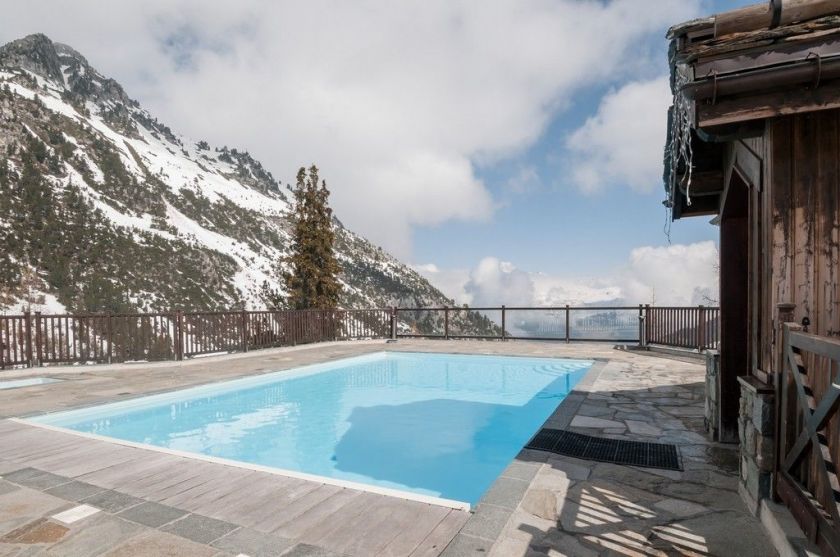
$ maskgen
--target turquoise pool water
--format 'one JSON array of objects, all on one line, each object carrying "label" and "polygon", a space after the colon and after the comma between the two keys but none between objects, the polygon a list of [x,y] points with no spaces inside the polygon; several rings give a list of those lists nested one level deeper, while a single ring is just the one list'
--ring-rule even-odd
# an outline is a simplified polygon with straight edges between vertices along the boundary
[{"label": "turquoise pool water", "polygon": [[593,363],[582,360],[385,352],[78,410],[39,416],[31,421],[117,439],[320,476],[475,504]]}]

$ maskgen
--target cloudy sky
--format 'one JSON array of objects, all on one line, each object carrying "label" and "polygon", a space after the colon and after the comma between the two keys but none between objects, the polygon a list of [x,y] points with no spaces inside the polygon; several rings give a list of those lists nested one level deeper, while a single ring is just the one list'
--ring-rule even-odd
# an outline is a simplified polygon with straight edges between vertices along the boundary
[{"label": "cloudy sky", "polygon": [[670,24],[744,4],[733,0],[487,0],[315,1],[306,2],[177,0],[51,2],[34,0],[6,4],[0,26],[2,43],[38,31],[80,50],[99,71],[114,78],[164,123],[188,136],[248,150],[286,183],[299,166],[317,162],[333,191],[332,201],[342,222],[416,267],[458,301],[560,303],[621,297],[631,302],[697,303],[714,291],[717,230],[703,218],[676,222],[666,237],[661,168],[668,91],[665,31]]}]

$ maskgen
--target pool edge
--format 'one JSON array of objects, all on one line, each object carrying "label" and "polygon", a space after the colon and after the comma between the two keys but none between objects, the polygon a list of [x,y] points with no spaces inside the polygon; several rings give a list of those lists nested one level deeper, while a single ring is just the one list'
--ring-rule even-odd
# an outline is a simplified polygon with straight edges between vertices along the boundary
[{"label": "pool edge", "polygon": [[33,421],[26,418],[11,417],[6,420],[23,425],[39,428],[60,433],[74,435],[78,437],[139,449],[152,451],[173,456],[255,471],[317,483],[381,495],[448,508],[455,510],[469,512],[473,510],[469,503],[419,494],[407,491],[377,486],[278,468],[248,463],[239,461],[161,447],[78,431]]},{"label": "pool edge", "polygon": [[[507,493],[507,501],[490,503],[484,502],[484,496],[471,510],[471,516],[440,554],[440,557],[459,557],[463,548],[467,547],[488,553],[504,530],[509,520],[521,503],[525,494]],[[564,430],[569,425],[605,367],[609,364],[611,358],[589,358],[594,362],[571,392],[561,401],[549,417],[534,433],[549,424]],[[521,461],[530,462],[527,458],[537,452],[523,447],[510,464]],[[505,476],[504,470],[489,487],[485,493],[485,497]],[[500,510],[507,511],[503,521],[499,521],[497,515]],[[469,527],[477,524],[482,535],[478,535]],[[533,461],[545,463],[540,457]],[[540,466],[535,466],[534,475]],[[487,510],[489,516],[484,516]],[[548,453],[544,453],[546,460]],[[459,538],[463,538],[459,543]]]}]

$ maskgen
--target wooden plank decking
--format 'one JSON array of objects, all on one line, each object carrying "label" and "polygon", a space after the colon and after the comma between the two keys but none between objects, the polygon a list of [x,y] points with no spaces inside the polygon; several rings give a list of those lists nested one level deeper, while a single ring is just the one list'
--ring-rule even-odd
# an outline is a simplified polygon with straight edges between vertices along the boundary
[{"label": "wooden plank decking", "polygon": [[187,458],[85,438],[6,420],[0,420],[0,468],[7,470],[30,467],[249,528],[321,547],[338,553],[362,556],[392,556],[431,557],[439,555],[468,519],[469,513],[429,504]]}]

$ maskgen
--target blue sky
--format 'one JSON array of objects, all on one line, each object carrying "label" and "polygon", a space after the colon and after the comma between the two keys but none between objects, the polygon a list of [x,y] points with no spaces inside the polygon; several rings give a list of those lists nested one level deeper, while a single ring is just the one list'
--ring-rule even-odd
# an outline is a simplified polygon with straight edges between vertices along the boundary
[{"label": "blue sky", "polygon": [[109,1],[108,25],[101,25],[102,3],[98,0],[63,3],[33,0],[6,5],[0,27],[0,42],[40,31],[79,50],[103,73],[118,80],[148,110],[173,129],[193,139],[247,150],[283,182],[291,182],[299,166],[317,163],[332,190],[331,202],[342,222],[416,268],[458,302],[560,303],[621,298],[628,302],[693,303],[716,291],[717,230],[701,218],[676,222],[668,240],[660,172],[668,92],[665,30],[672,24],[744,5],[750,0],[401,0],[279,2],[194,0]]},{"label": "blue sky", "polygon": [[[566,138],[597,111],[601,97],[622,84],[608,82],[591,87],[574,95],[569,109],[554,116],[548,128],[534,145],[516,157],[480,170],[479,174],[502,205],[490,221],[482,223],[449,222],[435,227],[417,229],[415,236],[415,261],[432,262],[443,268],[474,267],[483,257],[492,256],[511,262],[524,269],[572,277],[598,276],[610,272],[623,263],[634,247],[694,243],[706,240],[717,241],[719,231],[704,218],[683,219],[669,227],[670,237],[666,234],[667,216],[663,206],[664,192],[660,180],[651,192],[641,193],[621,186],[591,195],[579,192],[569,181],[562,162]],[[536,168],[539,184],[523,192],[511,192],[508,183],[523,166]],[[659,63],[659,74],[667,70],[667,44],[663,30],[645,39]],[[703,3],[700,13],[707,15],[739,7],[745,3],[732,0],[717,0]],[[652,67],[647,76],[656,75],[656,69]],[[663,146],[666,132],[662,129]]]}]

